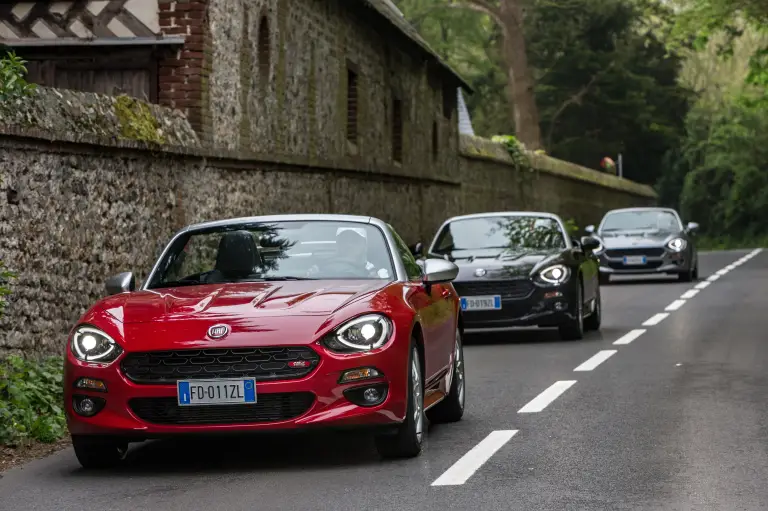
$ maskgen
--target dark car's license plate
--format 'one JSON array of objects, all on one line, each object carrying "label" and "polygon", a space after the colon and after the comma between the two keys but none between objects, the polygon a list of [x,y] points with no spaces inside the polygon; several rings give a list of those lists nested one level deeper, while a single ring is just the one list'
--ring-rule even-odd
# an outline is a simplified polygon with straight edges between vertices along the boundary
[{"label": "dark car's license plate", "polygon": [[460,299],[461,309],[466,311],[485,310],[499,310],[502,308],[500,295],[494,295],[490,296],[479,296],[463,297]]}]

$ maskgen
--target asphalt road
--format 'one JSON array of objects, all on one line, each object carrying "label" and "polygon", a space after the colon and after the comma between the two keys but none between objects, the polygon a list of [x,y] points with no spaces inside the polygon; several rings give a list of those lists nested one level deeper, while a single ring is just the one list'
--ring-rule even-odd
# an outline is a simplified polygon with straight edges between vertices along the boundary
[{"label": "asphalt road", "polygon": [[[99,473],[82,472],[71,449],[10,471],[0,481],[0,510],[258,511],[321,510],[626,510],[768,510],[768,285],[768,250],[746,260],[748,251],[700,254],[701,282],[692,284],[642,279],[614,283],[603,289],[604,328],[581,342],[563,342],[545,329],[471,340],[465,350],[468,383],[467,408],[463,422],[431,427],[424,454],[412,461],[381,462],[370,441],[353,435],[256,437],[204,442],[155,442],[134,446],[124,467]],[[672,305],[668,315],[655,325],[642,324]],[[745,261],[706,285],[708,278],[737,261]]]}]

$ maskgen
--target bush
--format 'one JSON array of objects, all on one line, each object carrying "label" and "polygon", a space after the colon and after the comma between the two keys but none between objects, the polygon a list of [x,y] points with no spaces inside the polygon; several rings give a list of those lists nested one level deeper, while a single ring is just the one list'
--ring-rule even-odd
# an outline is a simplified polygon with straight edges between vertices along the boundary
[{"label": "bush", "polygon": [[53,443],[66,433],[66,424],[62,408],[63,398],[63,360],[59,357],[53,357],[40,360],[25,359],[17,356],[12,356],[4,360],[0,360],[0,445],[19,445],[35,440],[46,443]]},{"label": "bush", "polygon": [[36,86],[27,82],[25,78],[27,73],[26,61],[12,52],[8,52],[4,57],[0,58],[0,102],[14,100],[29,95],[35,90]]}]

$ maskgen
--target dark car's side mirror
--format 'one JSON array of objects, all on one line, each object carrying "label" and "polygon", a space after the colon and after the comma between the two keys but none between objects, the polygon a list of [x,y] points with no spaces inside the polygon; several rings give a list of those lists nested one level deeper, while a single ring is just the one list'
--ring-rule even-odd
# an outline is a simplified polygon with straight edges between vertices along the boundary
[{"label": "dark car's side mirror", "polygon": [[106,282],[106,289],[108,294],[111,295],[127,292],[131,292],[135,290],[136,286],[136,279],[132,272],[123,272],[108,278]]},{"label": "dark car's side mirror", "polygon": [[419,258],[423,256],[423,245],[420,241],[415,244],[411,245],[408,247],[414,257]]},{"label": "dark car's side mirror", "polygon": [[585,232],[589,234],[593,234],[595,231],[595,226],[593,225],[589,225],[585,227]]},{"label": "dark car's side mirror", "polygon": [[457,265],[452,262],[442,259],[425,259],[423,265],[424,272],[423,277],[423,282],[428,285],[453,281],[458,275],[459,269]]},{"label": "dark car's side mirror", "polygon": [[686,227],[686,231],[691,233],[695,232],[699,230],[699,224],[695,222],[689,222]]},{"label": "dark car's side mirror", "polygon": [[592,251],[596,249],[600,246],[600,242],[595,238],[590,236],[586,236],[581,238],[581,245],[584,250]]}]

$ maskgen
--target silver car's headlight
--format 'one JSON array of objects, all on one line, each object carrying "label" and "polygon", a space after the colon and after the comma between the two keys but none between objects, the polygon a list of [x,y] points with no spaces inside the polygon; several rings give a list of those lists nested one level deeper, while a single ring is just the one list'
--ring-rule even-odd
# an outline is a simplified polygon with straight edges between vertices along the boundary
[{"label": "silver car's headlight", "polygon": [[686,241],[681,238],[676,238],[669,241],[666,246],[670,250],[674,252],[679,252],[685,249],[687,245]]},{"label": "silver car's headlight", "polygon": [[109,363],[115,360],[123,351],[121,347],[107,334],[100,330],[90,326],[82,326],[77,328],[72,336],[71,345],[71,351],[77,359],[87,362]]},{"label": "silver car's headlight", "polygon": [[381,347],[389,340],[393,329],[391,321],[386,317],[380,314],[368,314],[348,321],[336,329],[324,338],[322,342],[330,350],[341,353],[352,353],[370,351]]},{"label": "silver car's headlight", "polygon": [[557,265],[550,266],[542,270],[538,273],[538,277],[547,284],[558,285],[567,281],[570,275],[570,271],[567,266],[560,264],[555,264]]}]

